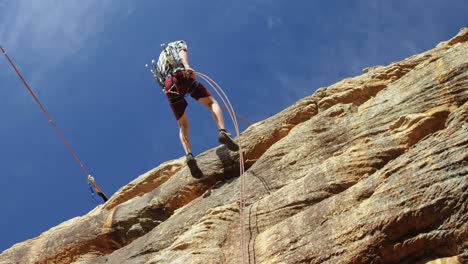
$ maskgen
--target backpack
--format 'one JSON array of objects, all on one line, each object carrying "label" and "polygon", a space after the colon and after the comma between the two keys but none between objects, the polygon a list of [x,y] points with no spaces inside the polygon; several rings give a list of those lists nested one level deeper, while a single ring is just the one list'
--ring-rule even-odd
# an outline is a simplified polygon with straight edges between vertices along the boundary
[{"label": "backpack", "polygon": [[150,69],[153,76],[160,86],[164,89],[164,84],[167,77],[174,72],[178,70],[185,69],[182,63],[182,59],[179,55],[180,50],[187,49],[187,44],[182,40],[172,42],[167,45],[165,43],[161,44],[162,51],[157,62],[153,59],[151,63],[155,69]]}]

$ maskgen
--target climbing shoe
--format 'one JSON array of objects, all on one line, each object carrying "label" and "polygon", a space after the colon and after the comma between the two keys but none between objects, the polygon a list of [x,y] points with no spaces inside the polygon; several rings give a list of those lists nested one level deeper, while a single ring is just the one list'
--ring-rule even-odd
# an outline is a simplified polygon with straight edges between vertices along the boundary
[{"label": "climbing shoe", "polygon": [[218,141],[222,144],[226,146],[229,150],[234,151],[238,151],[239,149],[239,147],[235,142],[229,133],[225,132],[227,131],[223,129],[220,129],[219,132]]},{"label": "climbing shoe", "polygon": [[196,161],[192,153],[189,153],[185,155],[186,159],[186,164],[191,168],[197,165],[196,162]]},{"label": "climbing shoe", "polygon": [[203,177],[203,173],[199,168],[195,159],[192,153],[189,153],[185,155],[186,159],[186,163],[189,168],[190,171],[192,176],[195,178],[201,178]]}]

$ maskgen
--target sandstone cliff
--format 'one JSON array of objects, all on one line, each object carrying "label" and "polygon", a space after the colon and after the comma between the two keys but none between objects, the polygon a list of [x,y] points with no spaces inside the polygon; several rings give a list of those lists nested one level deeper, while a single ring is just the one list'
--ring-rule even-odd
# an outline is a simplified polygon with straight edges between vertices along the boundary
[{"label": "sandstone cliff", "polygon": [[[462,263],[468,261],[468,122],[468,29],[464,28],[455,37],[431,50],[392,64],[367,68],[361,76],[347,79],[319,90],[272,117],[249,127],[239,138],[245,153],[247,170],[244,175],[246,206],[243,216],[245,224],[245,263]],[[239,207],[239,157],[219,146],[196,157],[204,176],[201,180],[193,178],[182,159],[170,161],[139,177],[117,192],[105,205],[99,206],[85,216],[72,219],[32,239],[16,245],[0,254],[0,263],[205,263],[241,263],[241,235]]]}]

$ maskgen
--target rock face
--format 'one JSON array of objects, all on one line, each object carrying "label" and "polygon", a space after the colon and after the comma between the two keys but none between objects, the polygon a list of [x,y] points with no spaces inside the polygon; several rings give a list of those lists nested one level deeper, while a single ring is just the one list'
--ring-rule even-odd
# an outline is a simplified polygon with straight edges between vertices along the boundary
[{"label": "rock face", "polygon": [[457,36],[429,51],[389,65],[366,68],[363,75],[343,80],[331,86],[319,90],[272,117],[249,127],[238,139],[244,149],[246,170],[243,175],[245,206],[241,215],[239,203],[241,180],[239,176],[239,156],[219,146],[196,157],[204,176],[201,180],[191,177],[183,159],[170,161],[141,176],[121,189],[104,206],[99,206],[85,216],[72,219],[32,239],[16,245],[0,254],[0,263],[148,263],[462,263],[468,262],[468,29],[464,28]]}]

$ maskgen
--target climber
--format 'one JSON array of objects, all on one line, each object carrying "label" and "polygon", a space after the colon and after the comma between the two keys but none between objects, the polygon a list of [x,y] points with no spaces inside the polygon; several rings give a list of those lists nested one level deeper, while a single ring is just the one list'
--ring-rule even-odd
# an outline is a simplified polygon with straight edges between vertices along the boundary
[{"label": "climber", "polygon": [[196,166],[196,162],[192,152],[189,135],[189,122],[185,110],[188,104],[185,98],[188,94],[203,105],[210,111],[219,131],[218,141],[232,151],[237,151],[239,147],[225,128],[222,111],[219,104],[211,95],[204,85],[196,80],[195,72],[190,66],[188,62],[188,56],[187,45],[183,40],[179,40],[168,44],[169,45],[162,44],[163,51],[160,54],[157,64],[153,61],[153,65],[157,71],[152,71],[167,97],[171,108],[179,126],[179,134],[181,142],[186,154],[186,163],[190,167]]}]

